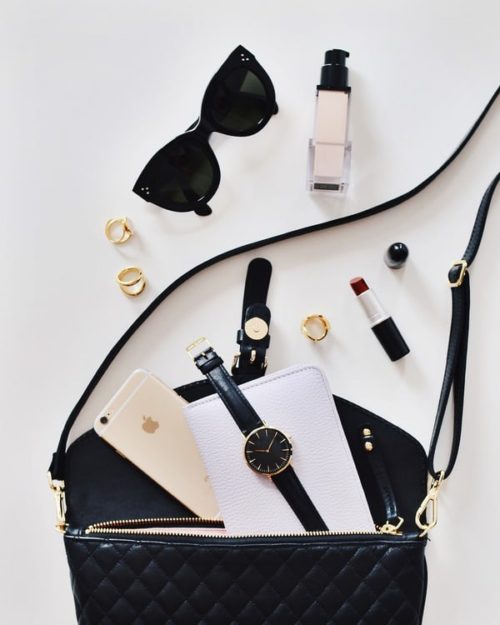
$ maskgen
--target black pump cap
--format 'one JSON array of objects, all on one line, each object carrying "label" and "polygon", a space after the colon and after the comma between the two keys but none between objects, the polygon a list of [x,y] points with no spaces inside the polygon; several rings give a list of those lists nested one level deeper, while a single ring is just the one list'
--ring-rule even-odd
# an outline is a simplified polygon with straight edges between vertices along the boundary
[{"label": "black pump cap", "polygon": [[321,72],[320,84],[316,87],[319,89],[346,91],[351,91],[348,82],[348,69],[346,66],[346,59],[350,56],[348,51],[337,49],[332,49],[325,52],[325,63],[322,67]]}]

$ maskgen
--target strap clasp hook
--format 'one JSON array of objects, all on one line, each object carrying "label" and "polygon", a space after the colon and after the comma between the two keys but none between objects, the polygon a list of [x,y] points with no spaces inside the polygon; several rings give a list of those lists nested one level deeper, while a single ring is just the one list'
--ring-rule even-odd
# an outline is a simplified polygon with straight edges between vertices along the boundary
[{"label": "strap clasp hook", "polygon": [[51,473],[49,471],[48,476],[49,488],[54,494],[56,506],[56,523],[55,527],[58,532],[65,533],[68,526],[66,519],[67,506],[66,502],[65,485],[65,481],[52,479]]},{"label": "strap clasp hook", "polygon": [[[426,496],[422,502],[416,513],[415,520],[416,525],[421,531],[419,537],[423,537],[427,535],[429,531],[437,525],[438,519],[438,496],[446,473],[442,470],[438,473],[438,477],[433,479]],[[422,520],[428,509],[431,517],[425,522]]]}]

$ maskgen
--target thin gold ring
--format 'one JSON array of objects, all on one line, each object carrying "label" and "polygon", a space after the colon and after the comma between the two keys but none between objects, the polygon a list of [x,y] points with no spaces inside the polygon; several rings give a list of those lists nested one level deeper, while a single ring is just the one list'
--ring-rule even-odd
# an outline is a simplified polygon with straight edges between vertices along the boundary
[{"label": "thin gold ring", "polygon": [[[324,316],[320,314],[311,314],[306,317],[303,321],[301,326],[301,330],[304,335],[305,336],[314,342],[319,342],[326,338],[331,328],[329,320]],[[312,322],[319,322],[322,328],[321,334],[313,334],[311,331],[310,326]]]},{"label": "thin gold ring", "polygon": [[[124,293],[130,296],[136,296],[143,292],[146,286],[146,281],[142,270],[137,267],[126,267],[119,272],[116,277],[117,282]],[[132,276],[127,279],[128,275]]]},{"label": "thin gold ring", "polygon": [[[109,241],[115,244],[121,244],[127,241],[134,233],[126,217],[120,218],[113,218],[108,220],[105,225],[105,235]],[[120,237],[113,237],[113,230],[116,226],[120,226]]]},{"label": "thin gold ring", "polygon": [[137,285],[135,286],[138,287],[134,289],[134,287],[124,286],[120,285],[121,290],[127,295],[133,297],[137,296],[143,292],[146,286],[146,282],[144,279]]},{"label": "thin gold ring", "polygon": [[[137,284],[144,279],[144,275],[141,269],[134,266],[123,268],[119,273],[118,272],[116,279],[120,286],[133,286]],[[125,279],[128,274],[136,274],[129,279]]]}]

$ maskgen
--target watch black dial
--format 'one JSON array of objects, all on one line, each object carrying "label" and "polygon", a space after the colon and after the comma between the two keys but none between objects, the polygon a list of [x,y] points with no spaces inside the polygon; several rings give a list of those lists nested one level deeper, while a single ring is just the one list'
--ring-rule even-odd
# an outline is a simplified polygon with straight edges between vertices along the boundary
[{"label": "watch black dial", "polygon": [[292,447],[290,441],[285,434],[275,428],[263,426],[250,433],[246,440],[245,445],[244,452],[247,463],[256,472],[267,475],[274,475],[284,470],[288,465],[291,459],[292,451]]}]

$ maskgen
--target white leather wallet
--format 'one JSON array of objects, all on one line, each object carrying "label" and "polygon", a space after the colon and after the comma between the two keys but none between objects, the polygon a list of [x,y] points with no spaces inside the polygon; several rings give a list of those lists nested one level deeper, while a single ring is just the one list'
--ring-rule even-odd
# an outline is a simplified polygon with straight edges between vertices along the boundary
[{"label": "white leather wallet", "polygon": [[[268,426],[277,428],[290,436],[293,448],[292,464],[302,484],[330,531],[374,531],[374,524],[369,509],[326,377],[318,367],[305,365],[292,367],[244,384],[240,388],[261,418]],[[305,530],[271,479],[256,473],[249,468],[243,454],[245,438],[217,394],[186,405],[184,412],[202,456],[209,479],[215,493],[227,532],[231,534],[300,533]]]}]

